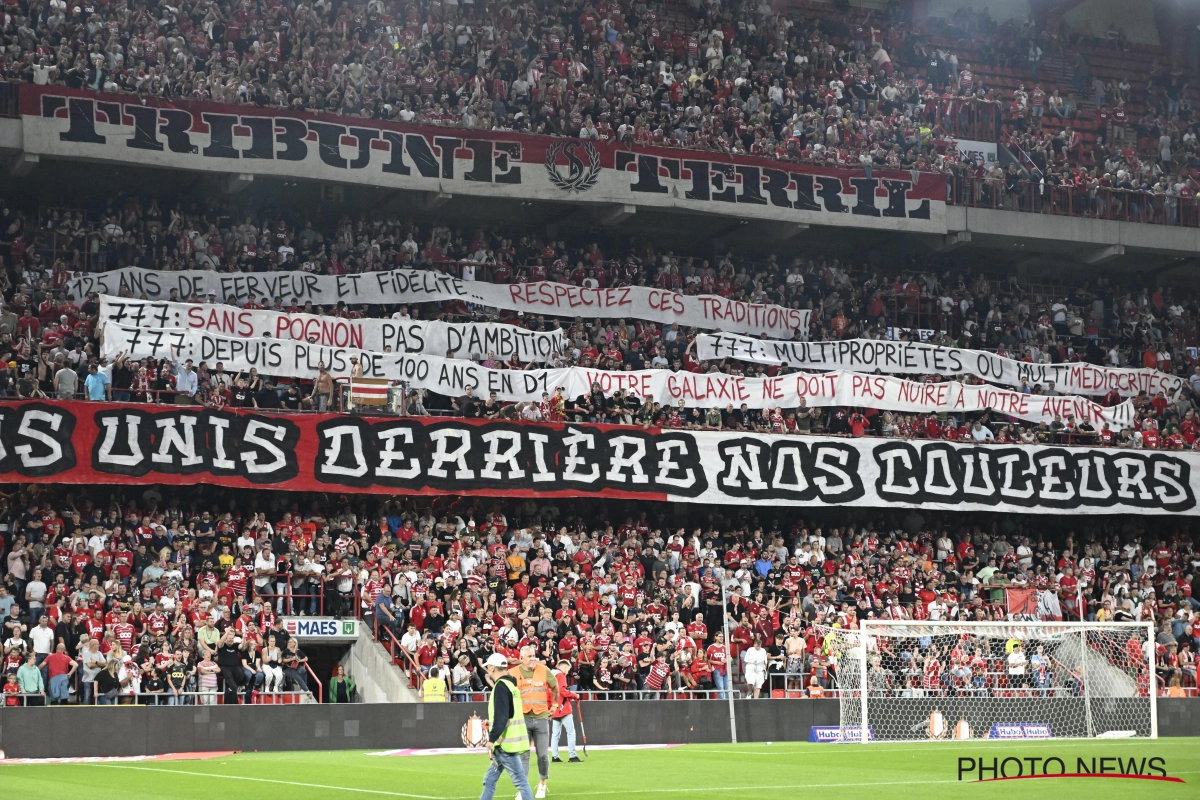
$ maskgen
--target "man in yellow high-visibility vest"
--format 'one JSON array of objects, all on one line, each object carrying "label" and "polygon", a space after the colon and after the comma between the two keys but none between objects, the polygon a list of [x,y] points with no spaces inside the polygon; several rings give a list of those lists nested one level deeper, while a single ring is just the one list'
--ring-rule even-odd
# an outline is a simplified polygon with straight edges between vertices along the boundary
[{"label": "man in yellow high-visibility vest", "polygon": [[529,734],[526,726],[521,696],[514,679],[507,674],[508,662],[504,654],[494,653],[483,663],[488,675],[494,683],[488,705],[489,727],[489,739],[487,747],[492,759],[491,764],[485,776],[481,800],[492,800],[501,774],[506,771],[519,793],[520,800],[535,800],[520,756],[530,750]]},{"label": "man in yellow high-visibility vest", "polygon": [[447,702],[447,689],[445,680],[439,676],[430,676],[423,679],[421,691],[421,699],[425,702]]}]

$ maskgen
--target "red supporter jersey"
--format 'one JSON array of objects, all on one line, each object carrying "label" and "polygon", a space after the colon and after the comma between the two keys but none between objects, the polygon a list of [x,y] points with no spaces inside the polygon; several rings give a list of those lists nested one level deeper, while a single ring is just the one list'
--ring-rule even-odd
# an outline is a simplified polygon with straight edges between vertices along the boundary
[{"label": "red supporter jersey", "polygon": [[127,652],[131,651],[136,634],[136,629],[132,624],[126,623],[113,624],[113,632],[115,636],[120,643],[123,650]]},{"label": "red supporter jersey", "polygon": [[244,595],[247,587],[249,571],[245,566],[237,565],[231,567],[226,576],[230,586],[238,595]]},{"label": "red supporter jersey", "polygon": [[708,647],[706,651],[706,657],[709,663],[713,665],[714,671],[724,673],[726,661],[726,649],[724,645],[713,644]]}]

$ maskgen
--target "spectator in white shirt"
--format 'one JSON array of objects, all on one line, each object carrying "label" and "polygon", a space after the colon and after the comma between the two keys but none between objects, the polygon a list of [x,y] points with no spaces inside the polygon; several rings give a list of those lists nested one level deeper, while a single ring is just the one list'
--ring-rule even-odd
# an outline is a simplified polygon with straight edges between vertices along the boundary
[{"label": "spectator in white shirt", "polygon": [[400,639],[400,643],[403,648],[411,654],[415,654],[421,642],[421,635],[415,625],[409,624],[405,633]]},{"label": "spectator in white shirt", "polygon": [[32,643],[32,651],[36,657],[36,663],[40,666],[53,650],[54,644],[54,629],[48,626],[49,618],[41,615],[37,625],[30,629],[28,636]]},{"label": "spectator in white shirt", "polygon": [[257,543],[256,538],[251,534],[249,528],[239,536],[236,542],[236,554],[242,554],[245,548],[249,548],[253,552]]},{"label": "spectator in white shirt", "polygon": [[108,536],[100,532],[92,535],[87,541],[87,550],[94,556],[100,553],[105,549]]},{"label": "spectator in white shirt", "polygon": [[973,440],[977,442],[994,441],[994,436],[991,430],[980,423],[976,422],[973,427],[971,434]]},{"label": "spectator in white shirt", "polygon": [[1018,642],[1013,645],[1013,648],[1007,659],[1008,667],[1007,666],[1009,688],[1022,687],[1027,685],[1026,667],[1027,663],[1027,659],[1023,651],[1022,644]]},{"label": "spectator in white shirt", "polygon": [[265,593],[276,570],[276,561],[269,543],[264,543],[261,549],[256,555],[254,561],[255,581],[255,588],[258,593]]},{"label": "spectator in white shirt", "polygon": [[192,359],[188,359],[182,364],[176,361],[172,365],[176,379],[176,388],[179,393],[194,401],[195,395],[198,390],[198,377]]},{"label": "spectator in white shirt", "polygon": [[[42,571],[38,569],[33,569],[32,578],[25,586],[25,598],[27,602],[32,625],[37,625],[40,619],[45,619],[43,616],[47,587],[42,578]],[[42,652],[35,649],[35,652]],[[51,651],[47,650],[46,655]]]}]

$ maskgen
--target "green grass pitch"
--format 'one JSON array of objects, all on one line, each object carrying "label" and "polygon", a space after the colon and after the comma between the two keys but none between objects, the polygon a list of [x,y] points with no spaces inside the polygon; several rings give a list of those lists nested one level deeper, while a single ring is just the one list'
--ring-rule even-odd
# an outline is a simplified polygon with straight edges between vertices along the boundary
[{"label": "green grass pitch", "polygon": [[[585,764],[551,764],[549,798],[606,798],[759,800],[820,796],[885,800],[1038,796],[1061,800],[1116,797],[1200,799],[1200,739],[1171,738],[1154,741],[1113,740],[1021,742],[854,744],[762,743],[735,745],[698,744],[669,749],[592,751]],[[483,755],[384,757],[354,751],[279,753],[245,753],[201,761],[80,763],[0,766],[0,783],[7,798],[86,797],[90,800],[276,798],[287,800],[362,800],[393,797],[426,800],[471,800],[478,797],[487,760]],[[1187,783],[1129,779],[1056,779],[970,784],[977,775],[958,780],[959,758],[1061,758],[1073,773],[1078,758],[1162,759],[1167,773]],[[504,776],[496,797],[508,800],[516,794]]]}]

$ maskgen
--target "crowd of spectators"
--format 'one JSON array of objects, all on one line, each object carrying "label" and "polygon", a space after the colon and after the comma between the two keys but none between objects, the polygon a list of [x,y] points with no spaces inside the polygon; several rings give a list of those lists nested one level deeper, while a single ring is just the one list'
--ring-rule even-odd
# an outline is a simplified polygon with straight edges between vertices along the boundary
[{"label": "crowd of spectators", "polygon": [[[917,132],[924,90],[973,98],[981,88],[960,80],[957,59],[930,50],[917,27],[878,14],[839,19],[761,3],[696,3],[691,6],[615,2],[519,3],[322,2],[289,4],[201,2],[161,8],[19,4],[4,30],[13,46],[5,53],[9,78],[154,97],[198,99],[444,125],[614,139],[798,156],[811,143],[810,157],[850,158],[853,139],[897,140],[899,151],[920,151]],[[874,121],[889,130],[867,132]],[[789,126],[812,129],[795,135]]]},{"label": "crowd of spectators", "polygon": [[[978,55],[981,71],[992,72],[994,81],[976,78],[969,66],[959,72],[959,82],[989,84],[986,95],[998,104],[999,141],[1015,157],[1013,161],[955,160],[953,152],[943,168],[952,174],[952,195],[956,203],[1146,222],[1193,225],[1200,223],[1195,198],[1198,188],[1197,121],[1189,94],[1189,76],[1153,54],[1134,57],[1116,26],[1100,36],[1061,25],[1056,29],[1013,28],[993,28],[985,21],[962,15],[938,30],[938,41]],[[1061,67],[1047,75],[1042,58],[1052,56]],[[965,57],[949,54],[951,62]]]},{"label": "crowd of spectators", "polygon": [[306,688],[305,658],[279,619],[288,615],[361,616],[425,677],[443,678],[460,699],[483,688],[480,662],[495,651],[516,660],[521,648],[533,645],[547,664],[571,663],[571,685],[587,691],[638,692],[729,689],[725,647],[733,667],[733,685],[751,693],[802,685],[817,693],[835,688],[837,651],[825,640],[831,626],[851,629],[862,619],[994,620],[1007,618],[1006,589],[1024,587],[1054,594],[1066,619],[1155,621],[1164,685],[1178,674],[1184,687],[1195,689],[1197,556],[1191,522],[1135,517],[1090,518],[1063,525],[1060,518],[861,510],[689,509],[680,517],[662,505],[588,500],[454,498],[430,500],[213,491],[200,488],[136,494],[27,488],[0,506],[0,613],[5,671],[25,690],[46,691],[55,702],[158,696],[177,703],[193,685],[229,703],[290,684]]},{"label": "crowd of spectators", "polygon": [[[1145,283],[1139,278],[1085,280],[1073,286],[1038,284],[1013,276],[989,276],[973,271],[969,258],[897,256],[895,263],[875,267],[843,261],[822,250],[755,261],[728,251],[666,251],[649,239],[624,241],[598,234],[553,240],[528,232],[429,224],[367,213],[323,220],[313,209],[234,209],[209,200],[203,207],[131,196],[107,198],[91,210],[47,210],[36,216],[11,207],[1,211],[4,309],[0,317],[0,357],[10,368],[0,372],[0,392],[9,397],[201,403],[205,405],[295,410],[330,407],[338,398],[328,374],[311,381],[225,373],[221,364],[196,363],[194,371],[166,361],[97,358],[98,299],[68,297],[67,282],[73,273],[127,267],[259,272],[296,270],[319,274],[355,273],[402,267],[434,270],[465,279],[503,283],[547,280],[586,286],[652,285],[689,294],[703,293],[812,310],[808,339],[903,338],[991,351],[1023,362],[1145,367],[1190,378],[1180,397],[1137,395],[1138,419],[1130,430],[1114,432],[1075,418],[1034,426],[994,414],[918,415],[852,408],[692,409],[659,405],[630,394],[547,397],[543,403],[505,404],[482,395],[454,398],[415,392],[404,401],[408,414],[449,414],[789,432],[948,438],[981,441],[1091,443],[1186,450],[1197,443],[1196,392],[1200,377],[1194,346],[1198,312],[1192,293]],[[636,320],[562,319],[469,307],[462,302],[384,307],[300,307],[290,299],[261,297],[248,300],[246,307],[364,317],[461,320],[495,319],[537,330],[565,329],[570,350],[548,363],[621,371],[654,368],[758,376],[795,370],[738,361],[700,362],[691,345],[695,331]],[[522,369],[541,367],[480,353],[470,355],[487,367]],[[1052,384],[1010,387],[1034,395],[1060,394]],[[1123,400],[1115,391],[1093,399],[1109,407]],[[189,302],[216,302],[213,297],[191,297]],[[914,380],[945,380],[931,374]]]},{"label": "crowd of spectators", "polygon": [[[0,634],[7,693],[13,702],[241,702],[309,686],[305,656],[279,620],[284,615],[365,616],[405,649],[422,675],[442,678],[458,697],[483,688],[482,659],[535,646],[547,664],[571,663],[571,685],[591,691],[727,690],[733,682],[756,695],[784,683],[818,693],[833,689],[837,663],[821,632],[866,618],[1001,619],[1006,586],[1054,592],[1066,618],[1155,620],[1163,678],[1195,690],[1195,554],[1190,524],[1131,517],[1074,521],[914,512],[707,510],[682,524],[655,504],[449,498],[426,502],[191,490],[166,498],[155,488],[136,498],[24,487],[0,504]],[[846,166],[885,166],[951,173],[953,199],[1036,211],[1065,200],[1077,212],[1193,225],[1197,134],[1184,76],[1156,64],[1146,75],[1093,79],[1077,35],[973,17],[914,25],[901,15],[852,15],[840,21],[808,9],[698,0],[684,7],[608,2],[261,3],[107,4],[19,0],[0,9],[0,66],[8,80],[446,125],[700,148]],[[1033,428],[995,414],[915,415],[853,408],[697,409],[662,407],[622,393],[509,405],[484,398],[411,394],[406,412],[808,433],[1200,449],[1196,295],[1132,277],[1060,284],[978,273],[967,256],[907,257],[870,265],[818,247],[760,261],[729,251],[666,249],[652,241],[423,223],[367,211],[338,218],[321,209],[131,195],[105,198],[92,207],[30,211],[0,202],[0,397],[113,400],[292,410],[318,407],[330,384],[224,372],[222,365],[98,359],[98,299],[67,294],[71,273],[125,268],[347,274],[411,266],[496,283],[550,280],[584,286],[644,285],[813,310],[808,339],[909,338],[995,352],[1021,361],[1145,367],[1189,378],[1180,397],[1139,395],[1133,429],[1111,433],[1071,419]],[[299,308],[288,298],[260,297],[246,307],[365,317],[502,321],[540,330],[565,329],[571,348],[550,365],[778,375],[787,368],[696,360],[691,330],[640,321],[524,316],[456,303],[354,308]],[[964,131],[1011,146],[1018,165],[962,161],[949,138]],[[1041,59],[1079,57],[1072,86],[1057,86]],[[488,367],[527,369],[541,365],[472,354]],[[985,74],[1018,75],[1016,89],[992,85]],[[1053,384],[1012,388],[1053,396]]]},{"label": "crowd of spectators", "polygon": [[[891,167],[953,174],[954,202],[1196,225],[1196,127],[1184,73],[1157,62],[1093,73],[1084,50],[1093,37],[1066,27],[992,21],[985,11],[914,22],[901,3],[886,14],[756,2],[639,3],[578,0],[563,3],[501,2],[216,2],[209,0],[171,5],[20,0],[8,6],[3,20],[0,67],[10,80],[173,99],[195,99],[486,130],[501,130],[705,149],[849,167]],[[961,155],[953,138],[1010,143],[1021,158],[1015,166]],[[1076,61],[1070,82],[1044,69],[1042,57]],[[1115,53],[1127,50],[1114,30]],[[1004,78],[1022,77],[1018,88]]]},{"label": "crowd of spectators", "polygon": [[[271,550],[252,547],[257,524],[240,525],[227,514],[200,513],[194,520],[148,508],[139,513],[67,501],[61,504],[31,502],[24,510],[5,500],[0,544],[5,570],[0,587],[0,620],[5,674],[11,675],[8,704],[77,702],[87,704],[142,703],[156,705],[208,704],[257,701],[261,697],[308,694],[310,674],[306,655],[261,594],[291,580],[292,568],[280,579]],[[307,568],[302,556],[295,561],[299,595]],[[309,598],[298,598],[291,601],[308,607]]]}]

